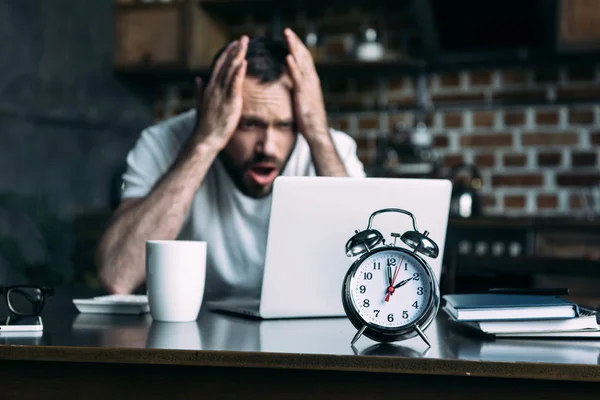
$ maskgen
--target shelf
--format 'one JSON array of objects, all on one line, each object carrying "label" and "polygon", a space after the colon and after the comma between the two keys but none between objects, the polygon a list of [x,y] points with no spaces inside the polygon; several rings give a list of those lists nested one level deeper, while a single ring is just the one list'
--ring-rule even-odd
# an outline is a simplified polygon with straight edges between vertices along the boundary
[{"label": "shelf", "polygon": [[[347,74],[348,76],[382,74],[401,74],[405,75],[418,73],[425,65],[417,60],[409,60],[401,61],[397,59],[389,60],[375,61],[371,62],[351,60],[343,60],[332,62],[317,63],[317,71],[321,77],[334,76],[343,76]],[[129,67],[115,68],[115,73],[119,76],[131,80],[160,84],[171,83],[191,82],[195,76],[199,76],[205,78],[208,71],[208,68],[200,69],[189,69],[170,66],[140,66],[138,67]]]},{"label": "shelf", "polygon": [[562,217],[547,218],[543,217],[529,218],[525,217],[521,218],[495,217],[463,218],[449,217],[449,228],[462,229],[480,229],[484,230],[505,229],[523,229],[540,231],[545,230],[555,230],[568,231],[575,230],[579,232],[588,232],[595,233],[600,232],[600,219],[591,220],[582,218],[582,219]]},{"label": "shelf", "polygon": [[409,58],[392,58],[375,61],[343,60],[317,63],[317,69],[320,74],[348,72],[354,74],[366,72],[373,73],[416,73],[426,67],[426,63],[420,60]]},{"label": "shelf", "polygon": [[457,279],[463,275],[472,275],[496,273],[511,274],[523,274],[527,275],[534,274],[581,276],[597,277],[600,276],[600,261],[575,258],[540,257],[532,256],[510,257],[480,256],[457,256],[456,260],[457,268]]},{"label": "shelf", "polygon": [[149,2],[151,3],[137,2],[125,3],[117,2],[113,3],[113,7],[117,10],[129,10],[150,9],[171,8],[175,6],[177,7],[185,3],[185,0],[171,0],[168,2]]},{"label": "shelf", "polygon": [[411,30],[416,29],[407,0],[382,0],[375,2],[364,0],[329,0],[325,2],[314,0],[250,0],[242,1],[238,0],[206,1],[200,0],[198,4],[200,8],[213,18],[227,26],[233,31],[256,29],[269,32],[289,27],[302,37],[308,26],[317,31],[320,36],[327,36],[331,34],[344,34],[359,35],[368,26],[375,26],[383,30],[384,26],[391,27],[394,35],[398,34],[409,26]]},{"label": "shelf", "polygon": [[294,13],[300,10],[308,14],[322,15],[328,12],[332,13],[335,9],[348,10],[355,7],[359,7],[363,10],[373,10],[382,9],[386,12],[390,10],[408,10],[410,7],[410,0],[380,0],[375,2],[367,0],[328,0],[324,2],[321,0],[198,0],[198,4],[207,11],[223,17],[232,16],[241,13],[253,12],[254,13],[263,12],[267,15],[271,15],[275,12],[283,12],[290,11]]},{"label": "shelf", "polygon": [[135,67],[123,67],[115,68],[114,72],[117,76],[130,81],[153,85],[160,85],[170,83],[177,84],[185,82],[193,83],[193,78],[199,76],[205,78],[208,69],[187,69],[178,67],[164,66],[137,66]]},{"label": "shelf", "polygon": [[[383,60],[370,62],[351,59],[344,59],[337,61],[326,61],[317,63],[317,69],[321,77],[334,76],[340,76],[340,74],[357,75],[391,74],[396,75],[416,75],[420,73],[439,73],[467,68],[498,68],[507,67],[520,68],[528,66],[533,67],[542,65],[577,64],[586,64],[600,62],[600,53],[598,54],[576,54],[565,56],[549,57],[543,62],[539,60],[527,63],[514,61],[508,62],[477,60],[461,61],[455,60],[440,64],[429,64],[425,61],[417,60],[412,58]],[[208,69],[188,69],[175,66],[150,66],[121,67],[114,70],[116,74],[125,78],[147,82],[152,81],[160,83],[188,81],[195,76],[204,76]],[[557,100],[557,104],[567,104],[570,102]],[[502,105],[514,105],[509,101],[503,101]],[[529,103],[515,102],[516,105]],[[458,106],[465,106],[461,102]]]}]

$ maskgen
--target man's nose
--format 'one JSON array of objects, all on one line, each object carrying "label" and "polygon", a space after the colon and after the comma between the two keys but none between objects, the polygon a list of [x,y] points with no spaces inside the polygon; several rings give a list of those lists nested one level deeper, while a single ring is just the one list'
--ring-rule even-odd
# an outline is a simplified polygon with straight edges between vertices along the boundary
[{"label": "man's nose", "polygon": [[276,142],[276,131],[269,126],[264,129],[263,128],[259,134],[257,145],[257,149],[265,154],[270,155],[275,154]]}]

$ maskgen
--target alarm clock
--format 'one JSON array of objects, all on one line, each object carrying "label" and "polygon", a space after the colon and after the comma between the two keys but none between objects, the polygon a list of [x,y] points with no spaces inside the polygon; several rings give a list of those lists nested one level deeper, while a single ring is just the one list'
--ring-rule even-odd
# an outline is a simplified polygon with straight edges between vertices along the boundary
[{"label": "alarm clock", "polygon": [[[392,342],[408,339],[418,335],[431,348],[431,344],[424,332],[437,314],[440,303],[439,286],[432,269],[422,256],[436,258],[439,254],[439,247],[428,235],[428,231],[418,232],[415,216],[407,210],[396,208],[386,208],[374,212],[370,215],[367,228],[363,231],[356,230],[354,235],[346,243],[345,249],[347,257],[359,257],[351,265],[344,278],[342,290],[342,299],[345,312],[354,327],[358,330],[351,342],[352,346],[362,335],[379,342]],[[373,218],[377,215],[389,212],[400,213],[411,217],[413,229],[402,234],[391,232],[394,242],[386,244],[383,235],[372,227]],[[398,237],[408,248],[396,246]]]}]

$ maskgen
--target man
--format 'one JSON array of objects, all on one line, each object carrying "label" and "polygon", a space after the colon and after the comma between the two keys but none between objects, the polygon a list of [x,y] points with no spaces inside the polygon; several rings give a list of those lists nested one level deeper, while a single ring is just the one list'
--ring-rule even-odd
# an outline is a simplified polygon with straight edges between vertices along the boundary
[{"label": "man", "polygon": [[231,43],[215,58],[206,85],[197,79],[197,108],[146,129],[128,156],[121,203],[99,244],[97,255],[100,280],[110,293],[131,293],[145,280],[145,240],[188,239],[206,241],[208,249],[205,300],[215,300],[230,296],[258,298],[261,286],[273,181],[278,175],[365,176],[363,166],[356,156],[356,144],[348,135],[328,128],[319,79],[311,55],[293,31],[285,29],[285,43],[261,38],[250,40],[245,36]]}]

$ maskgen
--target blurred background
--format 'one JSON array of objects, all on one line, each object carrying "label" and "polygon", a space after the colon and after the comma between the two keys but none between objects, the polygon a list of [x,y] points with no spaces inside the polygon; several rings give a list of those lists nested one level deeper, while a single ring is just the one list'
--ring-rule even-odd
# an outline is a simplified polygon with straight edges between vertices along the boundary
[{"label": "blurred background", "polygon": [[300,0],[0,0],[0,256],[0,284],[31,282],[98,287],[92,251],[118,201],[125,156],[146,126],[191,109],[193,76],[203,76],[215,52],[225,43],[243,34],[281,37],[281,30],[288,25],[301,36],[314,57],[321,80],[331,127],[353,135],[369,176],[447,178],[454,182],[442,285],[442,292],[464,292],[500,286],[564,286],[591,303],[600,297],[600,160],[600,0]]}]

